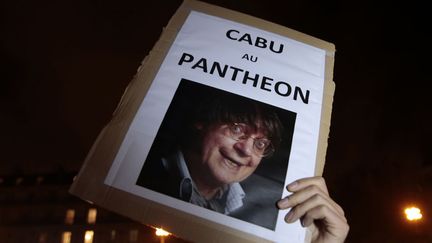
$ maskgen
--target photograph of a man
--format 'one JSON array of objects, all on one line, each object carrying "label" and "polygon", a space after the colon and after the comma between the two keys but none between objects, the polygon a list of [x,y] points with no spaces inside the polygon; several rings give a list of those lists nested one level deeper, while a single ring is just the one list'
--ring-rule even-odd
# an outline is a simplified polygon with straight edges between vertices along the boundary
[{"label": "photograph of a man", "polygon": [[[282,168],[268,166],[261,174],[251,178],[263,161],[271,157],[278,149],[283,139],[284,127],[275,107],[227,92],[212,88],[183,79],[180,85],[155,139],[149,155],[138,179],[137,184],[156,191],[211,210],[217,212],[262,225],[269,228],[274,228],[277,212],[275,202],[282,197],[283,178],[286,172],[287,159],[282,163]],[[271,222],[263,222],[267,217],[252,215],[262,215],[270,210],[272,211]],[[282,169],[278,174],[267,174]],[[275,190],[280,191],[280,195],[274,195]],[[266,194],[271,194],[275,198],[269,198]],[[266,205],[272,209],[266,209],[261,205]],[[294,122],[290,121],[287,125],[292,126]],[[253,196],[254,191],[261,194]],[[247,185],[254,188],[243,188]],[[253,197],[254,201],[246,200]],[[259,200],[269,200],[263,203]],[[257,208],[260,212],[254,212]],[[249,183],[243,184],[244,180]]]}]

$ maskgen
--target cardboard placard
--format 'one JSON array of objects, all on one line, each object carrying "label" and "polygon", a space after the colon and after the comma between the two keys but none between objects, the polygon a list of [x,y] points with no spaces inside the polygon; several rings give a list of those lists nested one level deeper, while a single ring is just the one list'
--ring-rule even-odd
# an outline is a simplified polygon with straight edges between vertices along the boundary
[{"label": "cardboard placard", "polygon": [[[304,242],[308,240],[308,232],[298,224],[286,224],[283,219],[287,211],[276,209],[276,200],[289,195],[284,189],[287,184],[299,178],[322,174],[329,130],[334,84],[332,80],[335,48],[333,44],[257,18],[201,2],[187,0],[181,5],[164,30],[159,40],[145,59],[124,94],[111,120],[99,135],[69,192],[79,197],[148,225],[163,228],[183,238],[196,242]],[[211,183],[219,185],[211,201],[201,188]]]}]

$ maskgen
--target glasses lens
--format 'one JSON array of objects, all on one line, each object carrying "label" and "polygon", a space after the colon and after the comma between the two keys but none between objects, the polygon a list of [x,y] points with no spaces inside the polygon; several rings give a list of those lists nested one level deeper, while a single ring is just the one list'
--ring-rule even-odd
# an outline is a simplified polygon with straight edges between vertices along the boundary
[{"label": "glasses lens", "polygon": [[245,124],[233,123],[229,128],[230,133],[231,137],[237,140],[240,139],[245,136],[246,129],[246,125]]},{"label": "glasses lens", "polygon": [[[254,140],[253,147],[254,153],[258,156],[264,157],[269,156],[274,152],[274,149],[272,144],[270,140],[265,138],[251,138]],[[247,125],[242,123],[234,123],[229,126],[229,136],[237,141],[245,139],[247,139],[251,136],[249,134],[252,129]]]},{"label": "glasses lens", "polygon": [[[270,156],[274,151],[274,149],[270,140],[264,139],[261,139],[257,140],[256,140],[254,144],[254,149],[256,154],[261,156],[264,157]],[[265,140],[263,141],[259,141],[261,140]]]}]

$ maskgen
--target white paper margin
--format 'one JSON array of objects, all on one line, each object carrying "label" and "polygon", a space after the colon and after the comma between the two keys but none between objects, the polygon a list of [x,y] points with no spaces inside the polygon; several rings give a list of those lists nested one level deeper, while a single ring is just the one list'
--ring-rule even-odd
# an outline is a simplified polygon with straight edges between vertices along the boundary
[{"label": "white paper margin", "polygon": [[[266,31],[195,11],[192,11],[178,34],[156,76],[125,137],[106,178],[105,184],[128,192],[192,214],[276,242],[304,243],[305,229],[298,223],[288,224],[282,219],[288,210],[283,210],[279,213],[275,231],[271,230],[205,209],[152,191],[135,184],[159,127],[179,83],[182,78],[192,80],[210,86],[238,94],[297,113],[297,116],[285,185],[299,178],[313,176],[315,168],[324,84],[325,56],[324,50]],[[215,61],[287,82],[293,86],[298,86],[311,91],[310,102],[306,105],[298,101],[293,101],[291,97],[284,97],[251,86],[228,80],[197,70],[193,70],[187,65],[178,66],[178,62],[183,53],[191,53],[196,59],[205,58],[210,62]],[[238,38],[247,32],[252,37],[260,37],[284,44],[284,50],[282,54],[271,53],[268,48],[259,48],[244,41],[234,41],[227,38],[226,33],[230,28],[239,31]],[[256,63],[240,59],[244,54],[253,55],[258,58]],[[284,190],[283,197],[287,196],[288,192]]]}]

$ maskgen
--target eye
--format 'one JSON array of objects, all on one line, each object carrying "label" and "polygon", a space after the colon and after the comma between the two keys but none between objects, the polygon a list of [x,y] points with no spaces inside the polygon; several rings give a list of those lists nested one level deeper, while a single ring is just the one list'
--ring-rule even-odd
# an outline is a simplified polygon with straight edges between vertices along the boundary
[{"label": "eye", "polygon": [[230,129],[233,135],[243,135],[245,131],[245,129],[243,125],[241,124],[234,123],[231,127],[231,129]]},{"label": "eye", "polygon": [[270,145],[270,141],[266,139],[257,139],[254,144],[255,148],[259,150],[259,151],[263,151]]}]

